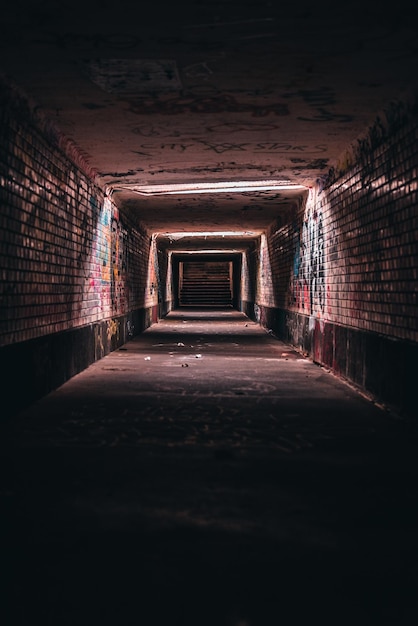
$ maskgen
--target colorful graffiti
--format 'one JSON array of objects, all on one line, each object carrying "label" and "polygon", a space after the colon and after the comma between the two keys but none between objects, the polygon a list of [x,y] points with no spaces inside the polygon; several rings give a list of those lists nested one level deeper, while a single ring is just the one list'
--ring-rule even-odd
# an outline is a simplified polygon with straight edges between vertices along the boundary
[{"label": "colorful graffiti", "polygon": [[114,212],[111,222],[111,298],[112,304],[118,312],[125,312],[127,303],[127,295],[125,290],[128,261],[127,251],[128,247],[127,243],[128,239],[127,231],[122,226],[117,212]]},{"label": "colorful graffiti", "polygon": [[110,283],[110,258],[111,236],[110,226],[112,210],[110,201],[106,197],[99,219],[97,233],[97,240],[96,257],[99,263],[102,284]]},{"label": "colorful graffiti", "polygon": [[98,213],[96,231],[93,246],[89,276],[89,284],[90,300],[94,301],[95,314],[107,315],[124,312],[127,308],[127,295],[125,290],[127,266],[127,233],[120,223],[118,210],[112,204],[106,197]]},{"label": "colorful graffiti", "polygon": [[325,307],[325,295],[326,291],[325,278],[325,255],[323,219],[322,209],[311,209],[306,212],[301,226],[295,223],[293,227],[293,247],[294,251],[293,264],[293,304],[298,308],[309,314],[323,314]]}]

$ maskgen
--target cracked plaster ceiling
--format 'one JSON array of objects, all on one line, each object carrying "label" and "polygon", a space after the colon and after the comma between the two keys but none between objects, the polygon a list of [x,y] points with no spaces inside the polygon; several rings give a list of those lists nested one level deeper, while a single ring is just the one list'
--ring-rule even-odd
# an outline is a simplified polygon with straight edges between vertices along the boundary
[{"label": "cracked plaster ceiling", "polygon": [[397,2],[391,8],[365,2],[337,3],[278,2],[237,0],[182,2],[132,2],[44,0],[34,3],[17,0],[2,11],[3,33],[0,43],[2,72],[20,86],[65,136],[75,143],[98,177],[99,184],[111,191],[117,204],[126,206],[151,232],[238,230],[258,233],[292,207],[302,191],[273,191],[156,197],[142,197],[134,190],[141,185],[270,179],[280,179],[308,187],[334,167],[345,149],[362,135],[387,103],[413,87],[417,65],[417,27],[410,6]]}]

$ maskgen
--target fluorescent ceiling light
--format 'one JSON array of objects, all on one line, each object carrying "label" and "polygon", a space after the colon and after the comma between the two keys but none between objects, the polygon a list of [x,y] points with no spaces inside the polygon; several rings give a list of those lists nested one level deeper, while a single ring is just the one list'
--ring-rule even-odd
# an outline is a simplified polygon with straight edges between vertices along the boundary
[{"label": "fluorescent ceiling light", "polygon": [[168,237],[172,239],[177,239],[197,237],[239,237],[241,238],[247,236],[252,237],[256,236],[262,232],[254,231],[192,231],[190,232],[173,232],[159,233],[160,235]]},{"label": "fluorescent ceiling light", "polygon": [[147,196],[162,195],[193,194],[210,193],[236,193],[257,191],[284,190],[299,190],[306,189],[304,185],[293,184],[289,181],[277,180],[260,180],[258,181],[210,182],[183,184],[154,185],[134,186],[122,188],[115,188],[114,191],[122,190],[131,191]]},{"label": "fluorescent ceiling light", "polygon": [[203,255],[218,254],[216,255],[223,254],[236,254],[240,253],[245,252],[246,248],[242,247],[243,248],[230,248],[208,249],[191,250],[187,249],[177,249],[171,252],[171,254],[180,255],[178,254],[197,255],[201,256]]}]

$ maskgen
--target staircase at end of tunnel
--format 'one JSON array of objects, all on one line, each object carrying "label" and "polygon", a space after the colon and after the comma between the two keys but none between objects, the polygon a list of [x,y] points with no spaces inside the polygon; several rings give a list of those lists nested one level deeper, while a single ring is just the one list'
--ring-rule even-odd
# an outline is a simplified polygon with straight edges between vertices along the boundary
[{"label": "staircase at end of tunnel", "polygon": [[229,262],[184,262],[181,273],[179,296],[180,305],[187,306],[229,306],[232,304],[231,281],[231,268]]}]

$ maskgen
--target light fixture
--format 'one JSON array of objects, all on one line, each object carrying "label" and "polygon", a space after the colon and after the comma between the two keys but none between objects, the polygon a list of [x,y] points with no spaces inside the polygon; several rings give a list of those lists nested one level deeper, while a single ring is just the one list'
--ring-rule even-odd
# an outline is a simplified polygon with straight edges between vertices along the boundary
[{"label": "light fixture", "polygon": [[281,191],[306,189],[304,185],[294,184],[286,180],[259,180],[257,181],[236,181],[216,182],[184,183],[161,185],[134,185],[127,187],[115,187],[112,191],[131,191],[146,196],[166,195],[189,194],[216,193],[237,193],[259,191],[270,191],[274,190]]},{"label": "light fixture", "polygon": [[173,240],[179,240],[177,239],[200,237],[211,238],[222,237],[220,238],[229,237],[238,237],[240,238],[249,237],[253,238],[261,234],[261,231],[182,231],[180,232],[162,232],[157,234],[163,236],[168,237]]},{"label": "light fixture", "polygon": [[181,248],[174,251],[174,255],[189,255],[198,256],[206,255],[233,254],[239,254],[246,251],[245,247],[238,248],[234,247],[235,248],[227,248],[205,249],[201,248],[197,250],[185,249]]}]

